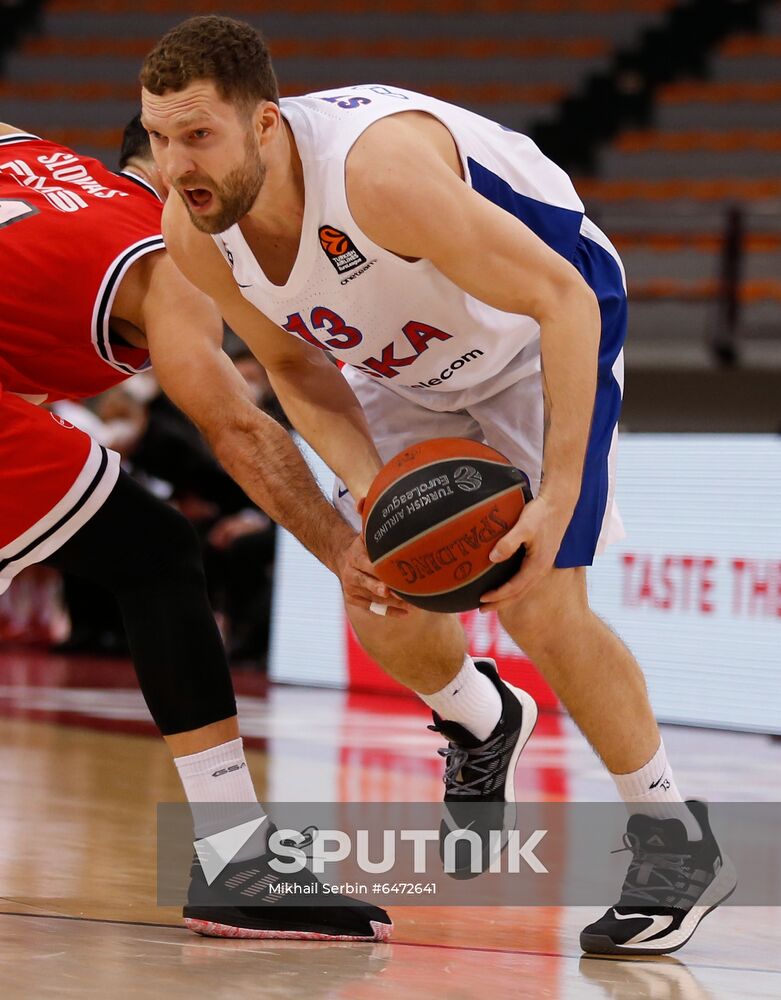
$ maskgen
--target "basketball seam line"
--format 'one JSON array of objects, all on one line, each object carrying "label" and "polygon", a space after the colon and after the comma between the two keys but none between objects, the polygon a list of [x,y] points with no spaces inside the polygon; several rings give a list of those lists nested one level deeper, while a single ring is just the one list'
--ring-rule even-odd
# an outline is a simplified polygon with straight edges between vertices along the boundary
[{"label": "basketball seam line", "polygon": [[401,549],[415,542],[435,528],[437,530],[446,526],[458,518],[491,501],[499,500],[515,490],[519,490],[523,496],[522,484],[513,484],[500,492],[484,498],[452,515],[444,520],[429,526],[382,555],[378,560],[372,562],[374,567],[378,566]]},{"label": "basketball seam line", "polygon": [[405,477],[432,467],[446,461],[460,461],[468,464],[469,462],[476,461],[486,464],[494,465],[503,468],[518,468],[508,461],[502,462],[497,460],[472,456],[449,456],[444,459],[440,457],[424,465],[418,466],[400,475],[383,488],[382,492],[374,502],[366,514],[365,519],[365,523],[367,524],[375,508],[379,502],[380,498],[384,495]]}]

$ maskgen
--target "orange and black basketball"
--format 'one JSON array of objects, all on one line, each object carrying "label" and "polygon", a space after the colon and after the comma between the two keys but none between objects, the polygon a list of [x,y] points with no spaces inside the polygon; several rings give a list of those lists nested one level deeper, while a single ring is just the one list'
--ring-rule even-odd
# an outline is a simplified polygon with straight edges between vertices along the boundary
[{"label": "orange and black basketball", "polygon": [[495,544],[516,522],[531,495],[528,477],[495,449],[468,439],[445,438],[429,440],[405,449],[386,464],[374,480],[365,501],[363,516],[364,543],[378,577],[409,603],[431,611],[454,612],[477,608],[484,593],[502,584],[518,571],[523,558],[523,549],[504,562],[492,564],[488,557]]}]

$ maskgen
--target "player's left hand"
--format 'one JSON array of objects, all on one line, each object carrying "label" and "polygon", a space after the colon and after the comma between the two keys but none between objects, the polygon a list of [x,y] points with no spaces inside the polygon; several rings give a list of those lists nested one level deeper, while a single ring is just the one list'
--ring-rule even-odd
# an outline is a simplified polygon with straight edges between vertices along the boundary
[{"label": "player's left hand", "polygon": [[483,595],[480,611],[498,610],[523,598],[552,568],[564,534],[571,518],[571,511],[561,511],[544,496],[540,495],[525,506],[518,521],[497,543],[490,555],[492,561],[502,561],[510,557],[524,544],[526,552],[520,571],[504,585]]},{"label": "player's left hand", "polygon": [[367,610],[372,610],[372,604],[386,605],[386,613],[387,617],[405,617],[412,608],[396,595],[381,581],[375,576],[373,567],[366,551],[362,537],[357,535],[350,546],[341,552],[337,558],[338,574],[346,603]]}]

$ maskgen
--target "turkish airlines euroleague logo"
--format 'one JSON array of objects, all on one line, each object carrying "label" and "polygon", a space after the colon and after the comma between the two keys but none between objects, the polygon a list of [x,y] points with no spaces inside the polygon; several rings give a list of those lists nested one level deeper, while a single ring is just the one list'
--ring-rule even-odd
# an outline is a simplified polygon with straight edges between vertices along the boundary
[{"label": "turkish airlines euroleague logo", "polygon": [[329,260],[339,275],[343,274],[365,263],[366,259],[355,246],[351,239],[343,232],[333,227],[327,226],[321,226],[318,232],[321,246]]}]

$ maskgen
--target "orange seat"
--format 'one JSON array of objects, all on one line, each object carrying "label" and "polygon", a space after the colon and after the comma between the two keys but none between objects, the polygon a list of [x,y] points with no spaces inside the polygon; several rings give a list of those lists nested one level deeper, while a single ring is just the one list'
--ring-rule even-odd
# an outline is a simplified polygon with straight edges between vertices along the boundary
[{"label": "orange seat", "polygon": [[713,179],[680,178],[656,180],[630,179],[624,180],[606,180],[595,178],[582,179],[576,182],[576,187],[583,198],[593,202],[654,201],[658,202],[677,199],[712,202],[717,201],[752,201],[781,198],[781,178],[753,178],[733,177]]},{"label": "orange seat", "polygon": [[[634,301],[670,300],[685,301],[708,301],[716,299],[722,294],[723,288],[722,283],[716,279],[700,281],[687,281],[671,278],[630,283],[629,294]],[[758,279],[742,282],[739,288],[739,301],[743,304],[750,304],[763,301],[771,301],[781,303],[781,281],[770,279]]]}]

